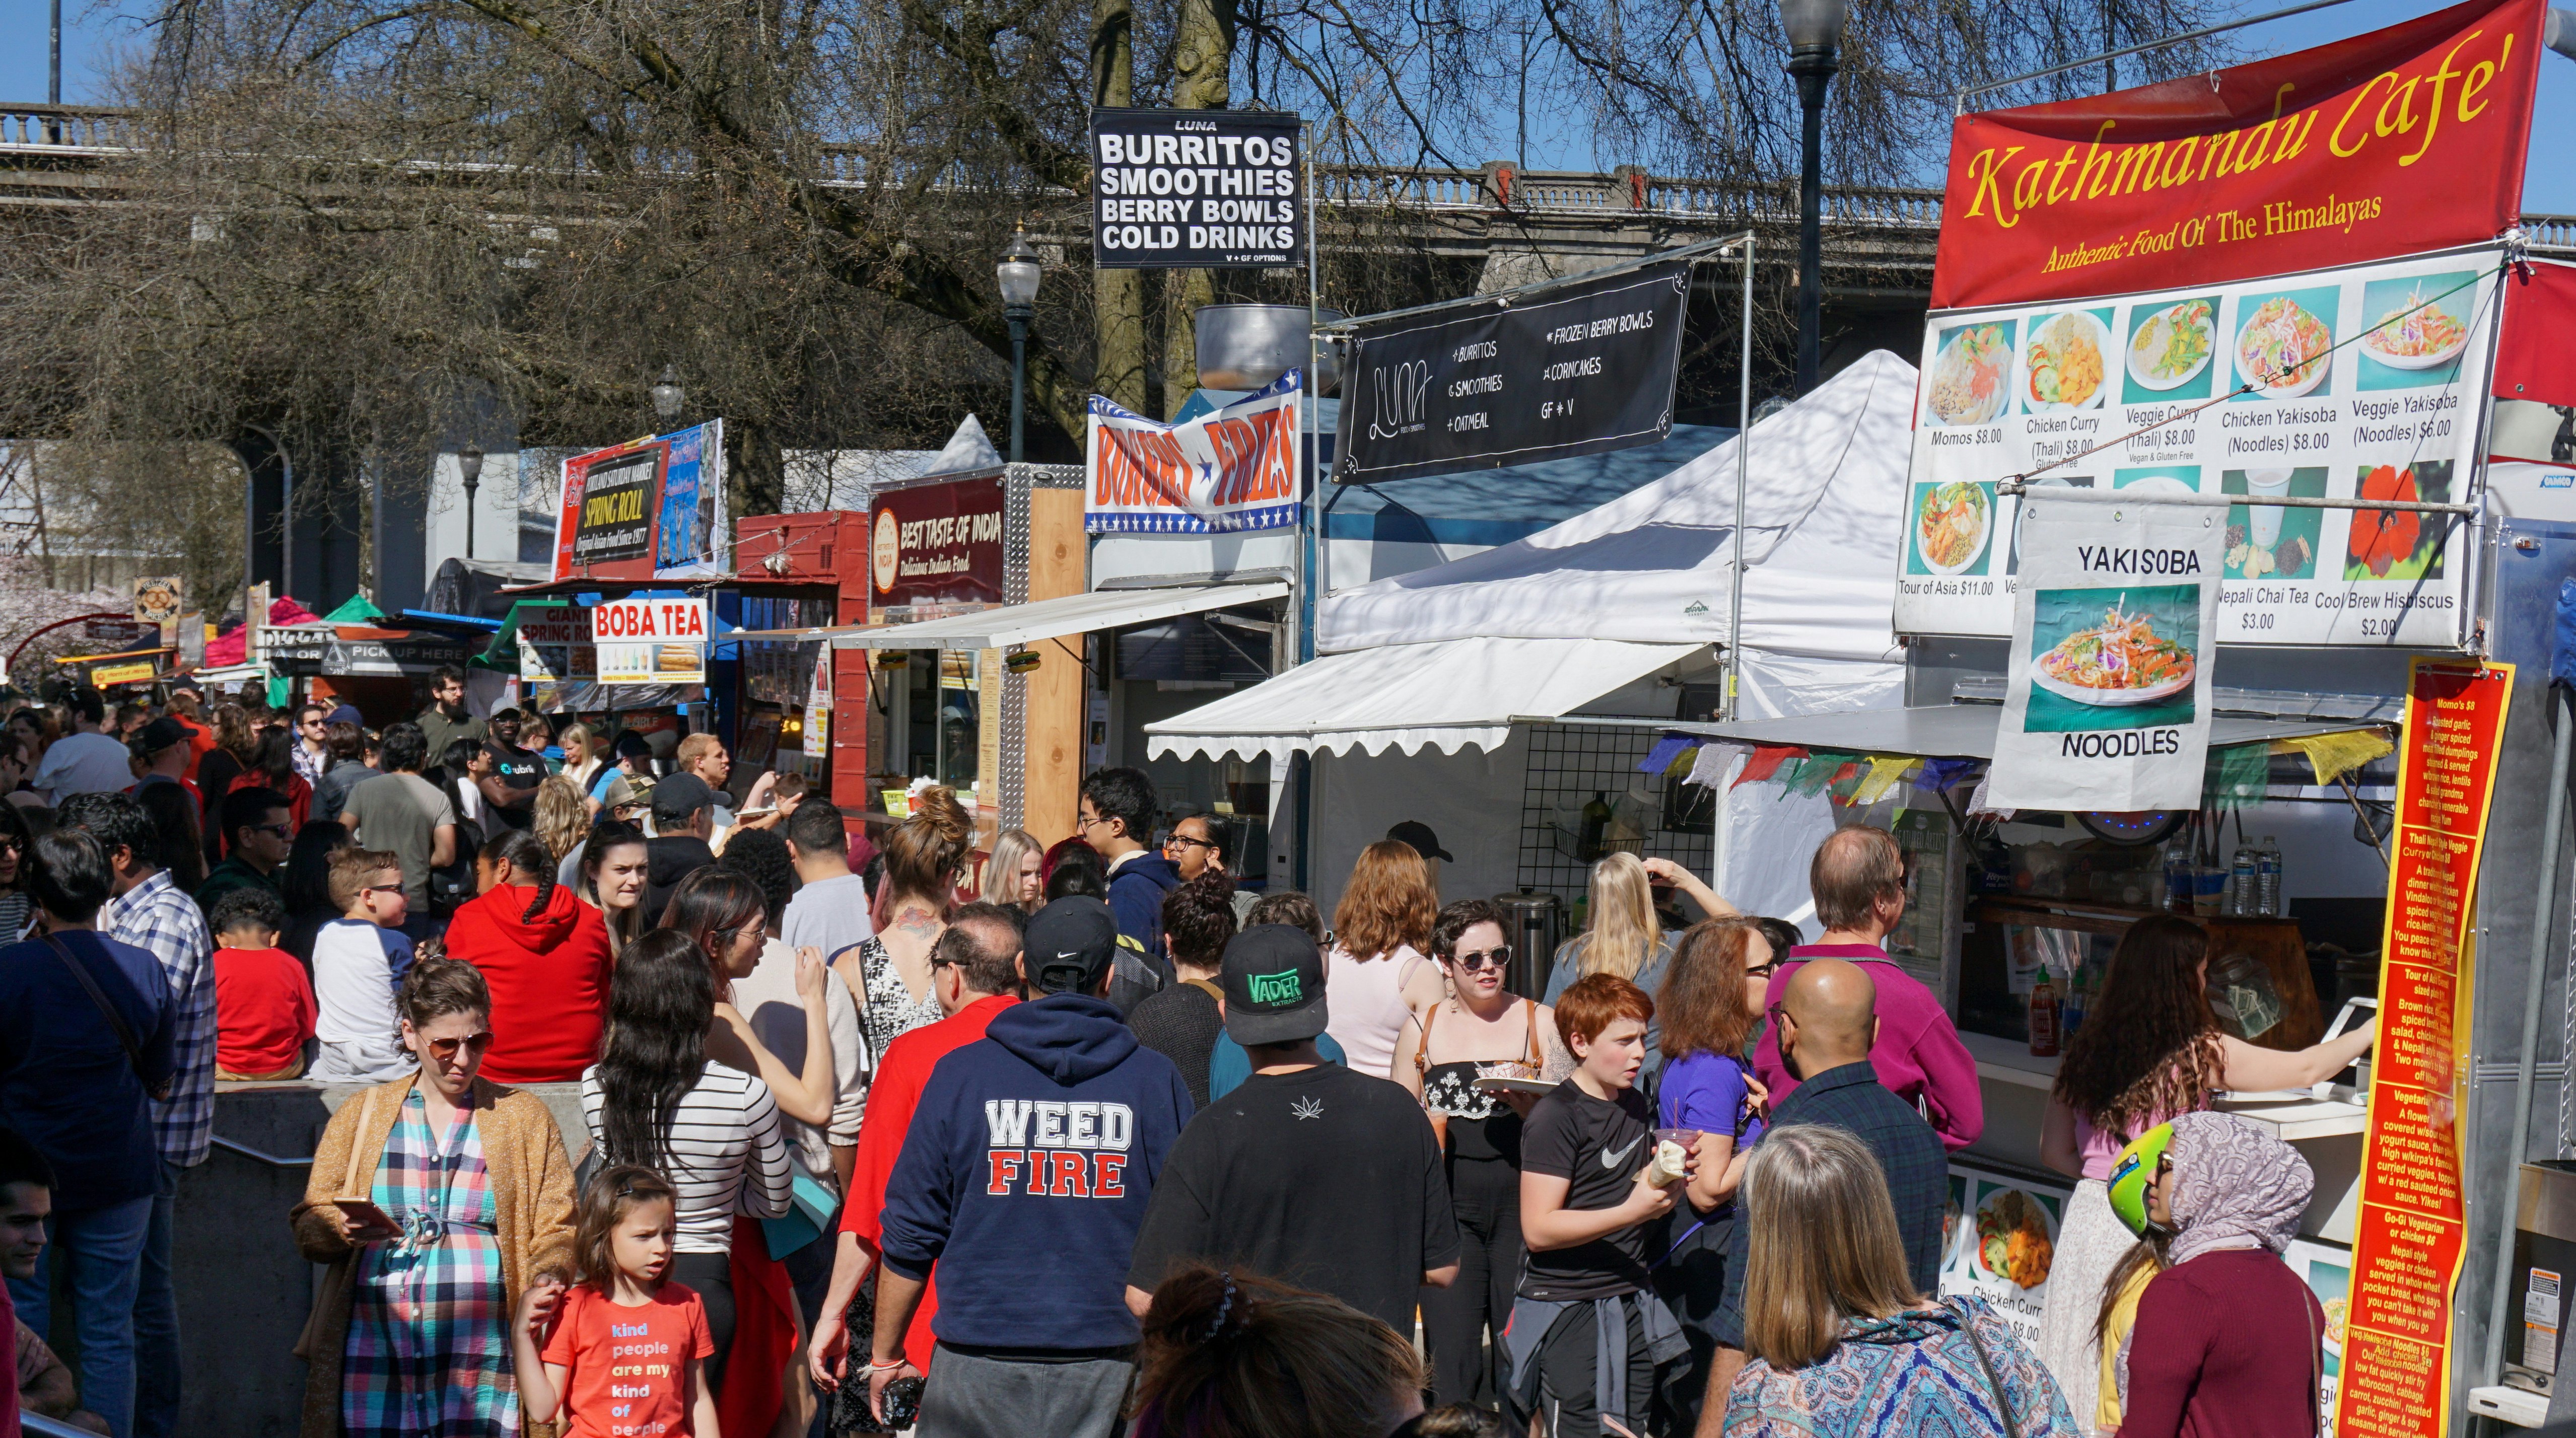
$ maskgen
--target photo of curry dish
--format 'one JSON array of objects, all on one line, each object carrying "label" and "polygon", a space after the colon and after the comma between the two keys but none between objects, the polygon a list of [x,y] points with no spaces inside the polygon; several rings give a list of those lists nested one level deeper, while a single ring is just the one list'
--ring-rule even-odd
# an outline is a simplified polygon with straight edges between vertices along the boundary
[{"label": "photo of curry dish", "polygon": [[2046,1283],[2054,1256],[2047,1215],[2029,1195],[2018,1189],[2000,1189],[1989,1196],[1976,1214],[1977,1260],[1980,1267],[1993,1276],[2007,1279],[2026,1290]]}]

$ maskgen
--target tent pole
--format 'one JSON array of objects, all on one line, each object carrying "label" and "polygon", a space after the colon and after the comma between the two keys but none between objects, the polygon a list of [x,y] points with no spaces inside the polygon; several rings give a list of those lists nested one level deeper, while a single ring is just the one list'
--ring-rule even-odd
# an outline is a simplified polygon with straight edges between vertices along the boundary
[{"label": "tent pole", "polygon": [[1730,543],[1733,554],[1728,640],[1721,717],[1731,722],[1738,717],[1738,694],[1741,665],[1741,612],[1745,562],[1744,529],[1746,517],[1751,426],[1752,422],[1750,369],[1752,356],[1752,312],[1755,238],[1749,233],[1744,236],[1739,387],[1739,423],[1734,530]]}]

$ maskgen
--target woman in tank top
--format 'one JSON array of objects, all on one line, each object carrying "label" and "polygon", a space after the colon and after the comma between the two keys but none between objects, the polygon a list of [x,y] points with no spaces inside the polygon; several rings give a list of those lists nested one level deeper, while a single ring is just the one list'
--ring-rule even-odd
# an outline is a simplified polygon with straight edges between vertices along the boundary
[{"label": "woman in tank top", "polygon": [[1523,1257],[1519,1204],[1521,1119],[1536,1095],[1479,1087],[1479,1078],[1535,1079],[1569,1070],[1572,1062],[1559,1056],[1552,1009],[1505,990],[1510,954],[1505,915],[1488,900],[1468,898],[1440,909],[1430,936],[1433,955],[1451,993],[1412,1012],[1398,1042],[1393,1076],[1419,1098],[1444,1140],[1446,1172],[1461,1243],[1459,1273],[1447,1289],[1424,1288],[1420,1308],[1438,1404],[1497,1405],[1503,1390],[1502,1331],[1510,1317]]},{"label": "woman in tank top", "polygon": [[1440,971],[1424,957],[1438,905],[1423,859],[1410,845],[1382,840],[1363,849],[1334,914],[1335,943],[1327,959],[1328,1033],[1342,1048],[1350,1069],[1375,1076],[1394,1077],[1394,1046],[1411,1013],[1444,997]]}]

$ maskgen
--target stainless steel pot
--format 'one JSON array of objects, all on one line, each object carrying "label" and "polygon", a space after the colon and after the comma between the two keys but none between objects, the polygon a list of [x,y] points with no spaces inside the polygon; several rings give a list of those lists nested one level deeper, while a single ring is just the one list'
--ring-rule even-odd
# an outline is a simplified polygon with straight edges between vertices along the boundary
[{"label": "stainless steel pot", "polygon": [[[1309,310],[1302,306],[1255,304],[1222,304],[1202,307],[1195,312],[1195,346],[1200,385],[1211,389],[1254,390],[1267,385],[1289,369],[1308,365]],[[1321,396],[1335,394],[1341,378],[1337,348],[1328,344],[1320,349],[1309,393]],[[1317,319],[1328,322],[1344,317],[1335,309],[1316,310]]]}]

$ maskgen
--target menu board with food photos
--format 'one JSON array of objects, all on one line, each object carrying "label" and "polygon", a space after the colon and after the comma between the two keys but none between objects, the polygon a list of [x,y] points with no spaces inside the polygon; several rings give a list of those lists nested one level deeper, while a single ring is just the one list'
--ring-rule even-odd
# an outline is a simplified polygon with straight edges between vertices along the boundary
[{"label": "menu board with food photos", "polygon": [[[2009,636],[2021,559],[2018,500],[1997,486],[2021,474],[2033,488],[2467,502],[2475,485],[2499,290],[2499,253],[2482,249],[2182,290],[2033,306],[1933,313],[1927,324],[1906,502],[1895,627],[1901,633]],[[2460,643],[2466,535],[2457,515],[2240,504],[2228,505],[2216,639],[2223,644],[2451,647]]]}]

